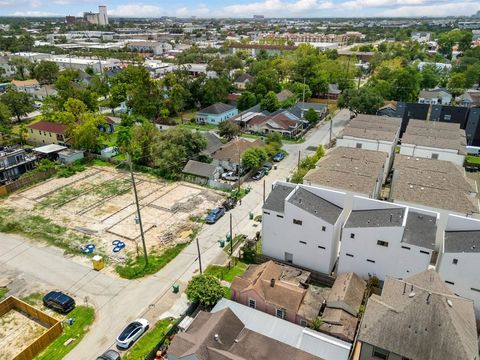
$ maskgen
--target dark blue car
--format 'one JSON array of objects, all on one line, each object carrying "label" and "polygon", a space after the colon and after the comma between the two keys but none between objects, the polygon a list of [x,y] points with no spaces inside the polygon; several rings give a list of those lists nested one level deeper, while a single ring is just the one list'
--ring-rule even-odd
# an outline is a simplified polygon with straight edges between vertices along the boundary
[{"label": "dark blue car", "polygon": [[278,152],[280,153],[275,154],[272,159],[273,161],[278,162],[279,162],[285,158],[285,154],[282,152]]},{"label": "dark blue car", "polygon": [[206,220],[205,220],[207,224],[213,224],[226,213],[224,208],[216,208],[212,210],[211,210],[209,214],[207,215]]},{"label": "dark blue car", "polygon": [[52,291],[44,296],[43,301],[44,306],[52,309],[58,312],[66,314],[75,308],[75,303],[74,299],[64,293],[55,291]]}]

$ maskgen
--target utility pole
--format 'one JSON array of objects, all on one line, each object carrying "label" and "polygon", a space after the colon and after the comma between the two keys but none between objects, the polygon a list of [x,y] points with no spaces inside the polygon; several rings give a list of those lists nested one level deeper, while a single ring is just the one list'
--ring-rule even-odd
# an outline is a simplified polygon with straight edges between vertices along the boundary
[{"label": "utility pole", "polygon": [[233,239],[232,222],[232,214],[230,211],[230,218],[229,216],[230,220],[230,256],[234,255],[233,254]]},{"label": "utility pole", "polygon": [[199,244],[198,237],[196,237],[196,242],[198,254],[199,266],[200,274],[204,273],[203,272],[202,269],[201,256]]},{"label": "utility pole", "polygon": [[303,106],[304,108],[305,98],[305,88],[306,80],[304,76],[303,87],[303,91],[302,102],[301,117],[303,120],[304,118],[304,110]]},{"label": "utility pole", "polygon": [[237,174],[238,178],[237,191],[237,196],[240,197],[240,188],[241,182],[240,184],[241,168],[241,156],[238,144],[239,137],[237,136],[235,140],[236,147],[238,156],[238,161]]},{"label": "utility pole", "polygon": [[301,151],[300,150],[298,152],[298,156],[297,167],[299,170],[300,166],[300,161]]},{"label": "utility pole", "polygon": [[145,267],[149,266],[148,265],[148,256],[145,241],[141,216],[140,208],[136,186],[133,169],[132,161],[129,153],[127,156],[132,182],[137,211],[137,213],[140,229],[143,248],[145,261]]},{"label": "utility pole", "polygon": [[265,204],[266,187],[266,181],[264,178],[263,183],[263,204]]}]

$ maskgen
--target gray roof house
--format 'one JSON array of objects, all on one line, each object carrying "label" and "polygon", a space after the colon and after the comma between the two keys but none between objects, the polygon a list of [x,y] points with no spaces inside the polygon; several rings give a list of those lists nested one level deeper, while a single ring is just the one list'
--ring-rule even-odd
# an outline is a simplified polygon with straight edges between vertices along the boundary
[{"label": "gray roof house", "polygon": [[214,164],[205,163],[193,160],[189,160],[183,169],[182,173],[187,176],[191,176],[211,180],[218,179],[222,172],[221,167],[213,165]]},{"label": "gray roof house", "polygon": [[387,277],[384,284],[381,295],[372,295],[368,301],[359,329],[358,340],[355,346],[353,360],[390,359],[435,360],[474,360],[479,359],[479,353],[475,315],[472,301],[458,296],[448,289],[438,274],[433,270],[428,270],[402,280]]}]

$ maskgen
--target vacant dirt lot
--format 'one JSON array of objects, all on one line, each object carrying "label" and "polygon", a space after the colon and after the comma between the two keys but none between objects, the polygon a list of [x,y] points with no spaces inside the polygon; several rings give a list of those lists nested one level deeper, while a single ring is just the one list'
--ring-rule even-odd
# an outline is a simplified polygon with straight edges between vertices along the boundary
[{"label": "vacant dirt lot", "polygon": [[15,310],[11,310],[0,317],[0,360],[10,360],[30,343],[44,333],[48,329],[22,313]]},{"label": "vacant dirt lot", "polygon": [[[98,250],[117,260],[125,259],[125,252],[135,252],[140,240],[140,230],[136,220],[136,208],[129,173],[109,167],[92,167],[69,178],[53,179],[13,195],[3,201],[3,206],[34,215],[41,215],[55,223],[91,236]],[[179,182],[172,183],[162,182],[149,176],[137,174],[136,180],[146,241],[149,248],[162,248],[185,240],[192,229],[197,226],[190,218],[197,216],[204,217],[208,210],[220,205],[225,198],[222,193],[187,183]],[[112,240],[120,240],[126,243],[126,248],[118,253],[113,253]],[[78,248],[87,244],[76,243],[72,240],[71,248]]]}]

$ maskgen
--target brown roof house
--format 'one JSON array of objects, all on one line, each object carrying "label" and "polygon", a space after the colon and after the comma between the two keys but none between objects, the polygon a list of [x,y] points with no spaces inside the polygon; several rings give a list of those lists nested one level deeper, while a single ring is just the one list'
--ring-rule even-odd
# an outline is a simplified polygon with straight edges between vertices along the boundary
[{"label": "brown roof house", "polygon": [[19,91],[23,91],[28,93],[32,93],[36,90],[40,88],[40,86],[39,82],[35,79],[31,79],[29,80],[23,80],[25,81],[19,80],[13,80],[12,79],[11,84],[15,89]]},{"label": "brown roof house", "polygon": [[353,272],[348,272],[338,275],[332,287],[328,296],[326,305],[321,318],[323,323],[320,329],[323,332],[348,342],[353,342],[355,337],[358,321],[358,315],[363,299],[366,288],[366,282]]},{"label": "brown roof house", "polygon": [[369,299],[360,325],[358,339],[351,359],[370,360],[376,359],[445,360],[472,360],[479,359],[479,351],[473,301],[457,296],[451,291],[434,270],[428,270],[403,280],[387,277],[384,284],[381,295],[372,295]]},{"label": "brown roof house", "polygon": [[34,145],[40,145],[55,144],[64,146],[67,141],[66,137],[67,125],[59,124],[51,122],[45,121],[41,121],[27,126],[28,132],[28,142]]},{"label": "brown roof house", "polygon": [[271,115],[262,115],[260,114],[253,117],[248,123],[246,127],[252,132],[257,133],[266,134],[276,132],[288,137],[293,137],[297,135],[303,128],[303,123],[297,119],[292,118],[288,116],[285,113],[281,112]]},{"label": "brown roof house", "polygon": [[319,316],[322,304],[326,302],[328,289],[315,287],[307,284],[311,273],[290,266],[278,264],[272,261],[269,261],[260,265],[250,265],[246,272],[241,276],[237,276],[233,281],[231,286],[232,294],[232,300],[272,315],[303,326],[307,326],[310,322]]},{"label": "brown roof house", "polygon": [[277,340],[246,328],[244,324],[234,313],[231,309],[226,308],[214,313],[200,312],[185,332],[178,333],[171,342],[167,352],[167,360],[277,360],[281,359],[296,360],[323,360],[321,358]]},{"label": "brown roof house", "polygon": [[241,155],[247,150],[251,148],[264,146],[264,142],[259,139],[252,141],[242,138],[236,138],[223,145],[210,154],[213,159],[213,164],[221,167],[228,171],[236,171],[240,164]]}]

